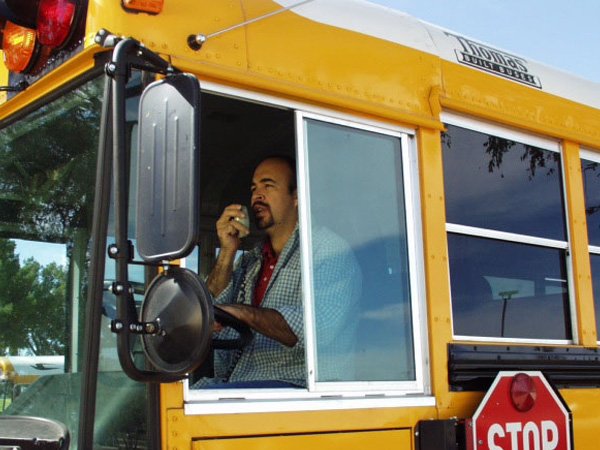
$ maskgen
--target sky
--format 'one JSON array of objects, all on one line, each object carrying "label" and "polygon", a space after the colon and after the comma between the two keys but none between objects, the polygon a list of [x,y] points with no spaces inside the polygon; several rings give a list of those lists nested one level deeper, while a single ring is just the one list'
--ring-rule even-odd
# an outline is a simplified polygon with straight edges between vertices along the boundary
[{"label": "sky", "polygon": [[600,0],[368,0],[374,3],[407,13],[414,17],[470,37],[488,44],[596,82],[600,83]]},{"label": "sky", "polygon": [[17,239],[14,239],[16,246],[16,252],[19,256],[20,261],[22,265],[26,259],[32,257],[43,266],[50,264],[51,262],[55,262],[60,265],[66,266],[67,262],[66,245],[41,242],[26,241]]}]

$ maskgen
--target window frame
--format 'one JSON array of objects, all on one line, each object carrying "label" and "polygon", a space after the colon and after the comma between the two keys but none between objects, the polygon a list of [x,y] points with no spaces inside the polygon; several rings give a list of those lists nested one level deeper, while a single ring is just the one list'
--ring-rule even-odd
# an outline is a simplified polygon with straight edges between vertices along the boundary
[{"label": "window frame", "polygon": [[[590,149],[584,148],[580,148],[580,160],[586,160],[600,164],[600,154]],[[589,244],[589,237],[588,239],[588,253],[596,255],[600,255],[600,246],[596,246]],[[587,223],[587,216],[586,218],[586,225]],[[600,338],[599,341],[600,343]]]},{"label": "window frame", "polygon": [[[590,148],[580,147],[580,160],[586,160],[600,164],[600,154]],[[591,259],[592,255],[600,257],[600,246],[597,246],[589,244],[589,233],[586,237],[588,240],[588,250],[590,261],[590,268],[592,263]],[[596,341],[600,346],[600,335],[598,335]],[[587,228],[587,215],[586,213],[586,230]],[[586,201],[584,191],[584,202]],[[583,173],[582,175],[582,184],[583,182]],[[585,204],[585,205],[587,209],[587,204]],[[597,327],[600,326],[597,323]],[[595,299],[593,299],[595,304]]]},{"label": "window frame", "polygon": [[[290,109],[295,113],[296,147],[300,222],[305,318],[307,370],[307,389],[293,389],[191,390],[187,379],[183,383],[184,406],[186,414],[224,414],[244,412],[258,412],[327,410],[392,407],[435,406],[435,398],[431,396],[431,384],[429,370],[426,300],[422,234],[418,158],[415,130],[359,117],[300,102],[247,91],[210,82],[202,82],[202,91],[227,96],[242,101],[260,103],[270,107]],[[312,300],[310,263],[310,223],[307,151],[304,130],[305,118],[400,138],[405,195],[404,213],[406,222],[409,257],[411,300],[415,373],[415,380],[394,382],[315,382],[315,343],[314,328],[307,325],[312,316]]]},{"label": "window frame", "polygon": [[[558,153],[560,157],[560,168],[562,197],[565,213],[565,223],[566,241],[557,240],[522,234],[494,230],[446,222],[446,232],[469,237],[484,238],[510,243],[533,245],[539,247],[564,250],[570,313],[570,325],[572,333],[572,339],[538,339],[473,336],[456,334],[454,330],[454,320],[453,313],[451,319],[453,341],[523,343],[561,345],[578,344],[577,309],[575,294],[571,251],[571,234],[567,215],[569,214],[567,192],[565,178],[565,168],[562,147],[559,140],[526,132],[512,128],[450,112],[441,112],[441,122],[469,130],[511,140],[519,143],[533,146],[546,150]],[[451,278],[450,266],[448,261],[448,273]],[[450,290],[450,301],[452,306],[452,294]]]},{"label": "window frame", "polygon": [[[408,134],[387,130],[342,119],[296,110],[296,118],[298,153],[298,178],[300,213],[300,221],[303,275],[302,280],[304,296],[305,316],[311,320],[312,326],[308,327],[305,319],[305,337],[307,357],[308,383],[308,391],[313,392],[332,391],[337,392],[350,390],[363,392],[383,390],[389,390],[422,393],[423,379],[423,364],[418,362],[423,360],[423,350],[420,343],[421,329],[421,312],[417,305],[426,303],[424,297],[419,297],[423,290],[419,285],[416,268],[424,264],[418,262],[418,250],[415,246],[417,239],[417,220],[415,214],[417,199],[414,178],[416,159],[411,160]],[[306,120],[314,120],[322,123],[338,125],[354,130],[365,131],[398,138],[401,144],[402,172],[405,203],[404,208],[407,232],[409,267],[410,296],[414,346],[413,353],[415,360],[415,381],[383,381],[341,382],[316,382],[316,357],[315,317],[313,312],[314,300],[312,277],[312,251],[310,198],[308,150]]]}]

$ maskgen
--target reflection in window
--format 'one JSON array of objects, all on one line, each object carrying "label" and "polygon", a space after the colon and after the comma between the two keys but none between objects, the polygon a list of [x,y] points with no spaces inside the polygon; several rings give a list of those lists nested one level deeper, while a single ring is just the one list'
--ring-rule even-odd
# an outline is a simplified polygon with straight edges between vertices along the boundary
[{"label": "reflection in window", "polygon": [[[572,336],[567,276],[566,229],[559,153],[487,134],[449,125],[442,138],[448,231],[449,261],[454,334],[458,336],[497,338],[571,340]],[[515,237],[505,235],[497,232],[511,232]]]},{"label": "reflection in window", "polygon": [[600,254],[598,248],[600,245],[600,163],[587,159],[581,159],[584,187],[585,201],[588,236],[589,247],[592,276],[595,312],[597,328],[600,324]]},{"label": "reflection in window", "polygon": [[592,277],[595,308],[596,323],[597,329],[600,322],[600,255],[596,254],[591,254],[590,257]]},{"label": "reflection in window", "polygon": [[566,241],[565,213],[562,197],[562,185],[559,153],[451,125],[447,125],[448,131],[442,137],[447,217],[446,222],[482,228]]},{"label": "reflection in window", "polygon": [[407,241],[400,138],[309,120],[306,126],[308,148],[314,301],[317,348],[317,381],[399,381],[415,379]]},{"label": "reflection in window", "polygon": [[450,261],[451,285],[454,334],[462,336],[500,337],[567,340],[571,338],[566,268],[564,252],[560,250],[486,239],[450,234],[448,238]]},{"label": "reflection in window", "polygon": [[593,161],[582,159],[582,172],[584,187],[588,235],[589,244],[595,246],[600,246],[600,163]]}]

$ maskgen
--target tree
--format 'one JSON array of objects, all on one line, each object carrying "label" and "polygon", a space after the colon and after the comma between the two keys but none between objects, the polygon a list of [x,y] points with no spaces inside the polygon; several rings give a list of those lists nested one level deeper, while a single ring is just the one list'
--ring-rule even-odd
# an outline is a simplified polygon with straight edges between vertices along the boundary
[{"label": "tree", "polygon": [[15,252],[16,244],[8,239],[0,239],[0,347],[5,353],[14,355],[24,350],[35,355],[53,355],[64,354],[66,323],[66,285],[67,275],[65,270],[55,262],[43,267],[31,257],[21,265]]},{"label": "tree", "polygon": [[[54,102],[44,105],[24,118],[3,129],[0,136],[0,236],[63,244],[83,240],[82,233],[90,231],[93,206],[94,180],[102,100],[102,79],[98,78],[75,89]],[[63,267],[52,263],[44,267],[32,259],[20,262],[15,252],[15,243],[7,239],[0,239],[0,352],[16,354],[21,350],[40,355],[63,354],[66,341],[66,273]]]}]

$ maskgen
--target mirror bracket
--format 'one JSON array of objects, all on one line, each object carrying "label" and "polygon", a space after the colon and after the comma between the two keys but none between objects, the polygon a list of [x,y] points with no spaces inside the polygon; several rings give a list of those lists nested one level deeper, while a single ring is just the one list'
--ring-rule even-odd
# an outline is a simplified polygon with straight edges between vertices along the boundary
[{"label": "mirror bracket", "polygon": [[[149,322],[144,322],[130,323],[128,330],[131,333],[142,335],[163,336],[166,332],[162,329],[159,317],[157,320]],[[118,319],[111,320],[111,331],[116,334],[120,333],[125,331],[125,327],[124,322]]]},{"label": "mirror bracket", "polygon": [[109,245],[107,251],[108,255],[111,259],[115,259],[126,256],[129,263],[133,262],[134,248],[133,244],[131,240],[127,240],[126,245],[126,253],[123,253],[120,247],[115,243]]}]

